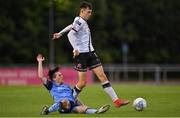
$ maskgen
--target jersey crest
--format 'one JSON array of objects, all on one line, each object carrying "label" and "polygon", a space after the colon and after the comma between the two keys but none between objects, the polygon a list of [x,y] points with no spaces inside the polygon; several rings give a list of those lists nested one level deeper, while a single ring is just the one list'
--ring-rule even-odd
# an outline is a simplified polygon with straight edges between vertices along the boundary
[{"label": "jersey crest", "polygon": [[78,20],[74,22],[80,26],[81,24],[81,21],[80,23]]}]

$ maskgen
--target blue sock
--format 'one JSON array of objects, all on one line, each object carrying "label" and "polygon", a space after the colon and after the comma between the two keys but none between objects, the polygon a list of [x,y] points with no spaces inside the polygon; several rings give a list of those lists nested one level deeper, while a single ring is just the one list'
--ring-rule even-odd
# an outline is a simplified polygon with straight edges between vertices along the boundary
[{"label": "blue sock", "polygon": [[60,104],[59,103],[55,103],[48,109],[49,113],[52,112],[59,110],[60,106]]},{"label": "blue sock", "polygon": [[96,109],[88,108],[87,108],[85,112],[87,114],[94,114],[98,111]]}]

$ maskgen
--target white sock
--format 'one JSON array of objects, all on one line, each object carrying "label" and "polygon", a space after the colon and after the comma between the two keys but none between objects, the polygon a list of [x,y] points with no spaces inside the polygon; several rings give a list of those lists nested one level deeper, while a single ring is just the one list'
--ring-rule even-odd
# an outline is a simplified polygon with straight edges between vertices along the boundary
[{"label": "white sock", "polygon": [[79,89],[77,85],[76,85],[73,90],[73,96],[76,100],[78,96],[78,95],[81,91],[81,89]]},{"label": "white sock", "polygon": [[54,103],[48,110],[49,114],[51,112],[57,111],[60,107],[60,104],[58,103]]},{"label": "white sock", "polygon": [[109,82],[110,81],[105,81],[107,82],[102,83],[103,88],[106,93],[110,96],[113,101],[117,99],[118,99],[118,97],[114,90],[111,86]]},{"label": "white sock", "polygon": [[89,108],[87,109],[86,109],[85,113],[88,114],[94,114],[98,111],[95,109]]}]

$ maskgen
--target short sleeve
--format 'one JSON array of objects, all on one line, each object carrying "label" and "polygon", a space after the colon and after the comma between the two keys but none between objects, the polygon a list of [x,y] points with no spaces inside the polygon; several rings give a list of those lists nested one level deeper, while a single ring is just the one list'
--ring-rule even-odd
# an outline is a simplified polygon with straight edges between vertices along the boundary
[{"label": "short sleeve", "polygon": [[51,90],[52,89],[52,85],[53,85],[52,81],[48,80],[47,80],[46,84],[43,85],[45,86],[47,90]]},{"label": "short sleeve", "polygon": [[84,22],[80,17],[76,17],[73,23],[72,30],[73,30],[77,32],[79,31],[82,26],[83,26]]}]

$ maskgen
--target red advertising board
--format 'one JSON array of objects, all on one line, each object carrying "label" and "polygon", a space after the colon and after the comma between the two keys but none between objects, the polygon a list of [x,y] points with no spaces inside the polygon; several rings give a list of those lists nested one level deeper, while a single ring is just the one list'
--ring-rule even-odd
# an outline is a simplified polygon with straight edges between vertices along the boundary
[{"label": "red advertising board", "polygon": [[[41,82],[39,78],[37,76],[37,68],[35,67],[0,67],[0,85],[37,85],[41,84]],[[78,73],[71,67],[63,67],[59,70],[62,72],[63,76],[64,83],[67,83],[73,85],[77,83],[78,79]],[[87,73],[87,84],[91,84],[92,82],[92,74],[89,70]],[[44,72],[46,76],[48,72],[48,68],[47,69],[46,67]]]}]

